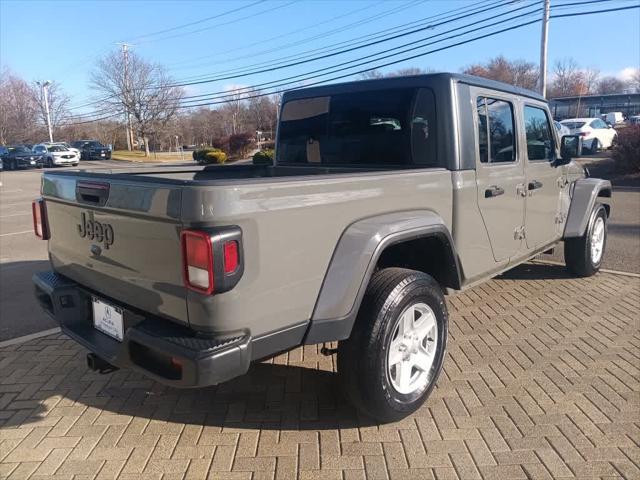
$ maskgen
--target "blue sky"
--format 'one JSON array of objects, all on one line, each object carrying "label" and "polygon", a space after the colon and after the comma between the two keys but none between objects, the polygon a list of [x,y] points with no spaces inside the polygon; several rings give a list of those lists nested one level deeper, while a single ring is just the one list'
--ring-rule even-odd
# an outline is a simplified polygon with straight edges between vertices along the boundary
[{"label": "blue sky", "polygon": [[[24,1],[0,0],[0,63],[27,80],[46,79],[58,81],[72,97],[72,104],[79,105],[94,94],[88,86],[89,74],[99,56],[118,48],[117,42],[131,42],[136,53],[147,59],[165,65],[177,80],[213,75],[221,71],[246,67],[260,63],[269,64],[283,57],[300,55],[310,50],[380,32],[404,24],[458,9],[487,7],[497,2],[437,0],[258,0],[182,1]],[[598,68],[602,73],[618,75],[626,69],[640,67],[640,9],[595,15],[551,20],[549,37],[549,65],[559,59],[572,56],[581,66]],[[443,71],[458,71],[465,66],[500,54],[538,63],[539,56],[540,23],[388,67],[382,71],[415,66]],[[461,21],[400,39],[324,60],[276,71],[188,87],[188,94],[216,92],[234,85],[254,85],[326,67],[461,26]],[[613,0],[578,6],[558,8],[555,12],[560,13],[638,5],[640,0]],[[532,7],[520,11],[522,21],[538,18],[538,14],[524,15],[542,2],[527,0],[471,18],[479,19],[507,12],[507,8]],[[559,6],[576,0],[552,0],[552,6]],[[419,51],[435,48],[456,41],[450,40]],[[234,9],[238,11],[206,20]]]}]

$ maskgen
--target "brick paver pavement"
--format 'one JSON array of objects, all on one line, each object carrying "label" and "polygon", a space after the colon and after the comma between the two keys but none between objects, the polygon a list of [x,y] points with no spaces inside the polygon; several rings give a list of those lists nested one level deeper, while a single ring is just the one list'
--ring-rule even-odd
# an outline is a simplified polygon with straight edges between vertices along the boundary
[{"label": "brick paver pavement", "polygon": [[603,273],[589,279],[567,279],[561,266],[529,264],[467,292],[449,297],[451,314],[449,351],[443,375],[428,402],[414,415],[396,424],[380,425],[357,414],[341,397],[333,374],[334,358],[321,356],[316,346],[303,347],[253,367],[248,375],[214,388],[186,391],[166,388],[128,370],[104,376],[86,371],[84,349],[60,334],[0,350],[0,478],[84,478],[341,479],[413,479],[640,478],[640,279]]}]

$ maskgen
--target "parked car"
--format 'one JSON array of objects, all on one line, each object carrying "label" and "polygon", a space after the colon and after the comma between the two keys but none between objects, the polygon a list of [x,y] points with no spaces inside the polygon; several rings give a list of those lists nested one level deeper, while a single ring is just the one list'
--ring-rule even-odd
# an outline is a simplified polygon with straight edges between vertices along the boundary
[{"label": "parked car", "polygon": [[611,148],[617,137],[617,132],[609,125],[599,118],[573,118],[564,120],[559,123],[570,129],[571,134],[581,135],[583,153],[589,153],[593,154],[602,149]]},{"label": "parked car", "polygon": [[628,117],[627,121],[629,125],[640,125],[640,115],[636,115]]},{"label": "parked car", "polygon": [[449,324],[445,293],[481,283],[564,242],[566,265],[575,276],[591,276],[599,270],[604,253],[610,207],[601,201],[611,195],[611,182],[590,177],[570,158],[578,136],[556,137],[546,99],[535,93],[494,81],[457,74],[431,74],[314,87],[286,92],[282,100],[274,165],[193,166],[174,171],[139,169],[126,174],[101,170],[44,172],[41,197],[33,204],[35,235],[47,241],[52,270],[34,275],[36,298],[67,335],[89,349],[88,367],[105,372],[127,367],[174,387],[204,387],[247,373],[250,363],[302,345],[339,342],[337,348],[322,348],[323,355],[337,354],[338,375],[348,398],[361,410],[382,421],[395,421],[417,410],[435,386],[445,358]]},{"label": "parked car", "polygon": [[8,150],[6,146],[0,145],[0,170],[4,169],[3,168],[3,165],[2,160],[3,156],[7,154],[8,152]]},{"label": "parked car", "polygon": [[9,170],[15,170],[21,168],[42,168],[42,157],[33,153],[31,149],[24,145],[8,146],[7,148],[9,152],[2,156],[3,163],[3,167]]},{"label": "parked car", "polygon": [[79,160],[81,157],[81,153],[80,149],[73,147],[67,142],[42,142],[41,145],[49,146],[52,145],[59,145],[65,147],[66,149],[71,151],[77,154]]},{"label": "parked car", "polygon": [[111,159],[111,152],[108,147],[107,147],[96,140],[81,140],[79,141],[72,142],[72,147],[79,149],[81,153],[81,160],[92,160]]},{"label": "parked car", "polygon": [[76,167],[79,163],[79,157],[76,152],[72,151],[60,144],[40,144],[33,147],[33,152],[41,156],[43,160],[43,164],[48,167],[71,165]]},{"label": "parked car", "polygon": [[622,112],[609,112],[605,114],[603,120],[607,123],[613,126],[618,125],[624,123],[624,117]]},{"label": "parked car", "polygon": [[559,137],[572,134],[569,128],[563,125],[559,122],[557,121],[553,121],[554,125],[558,133]]}]

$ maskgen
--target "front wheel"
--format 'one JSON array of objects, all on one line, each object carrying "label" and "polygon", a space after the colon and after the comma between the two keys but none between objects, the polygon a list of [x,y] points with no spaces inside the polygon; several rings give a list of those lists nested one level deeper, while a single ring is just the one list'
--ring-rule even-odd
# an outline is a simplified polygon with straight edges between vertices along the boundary
[{"label": "front wheel", "polygon": [[414,412],[422,405],[434,387],[442,368],[446,349],[448,325],[448,314],[442,290],[436,281],[430,276],[421,272],[398,268],[388,268],[376,272],[371,278],[350,338],[339,343],[337,362],[339,376],[347,397],[358,408],[367,414],[383,422],[399,420]]},{"label": "front wheel", "polygon": [[596,204],[593,210],[585,233],[581,237],[565,239],[564,245],[564,250],[565,262],[568,269],[577,276],[584,277],[592,276],[599,271],[605,251],[607,235],[607,214],[605,208],[602,204]]}]

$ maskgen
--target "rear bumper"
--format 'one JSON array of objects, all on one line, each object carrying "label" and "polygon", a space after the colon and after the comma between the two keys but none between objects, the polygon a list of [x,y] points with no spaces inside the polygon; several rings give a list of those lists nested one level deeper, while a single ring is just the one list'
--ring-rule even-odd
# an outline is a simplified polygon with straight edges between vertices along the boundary
[{"label": "rear bumper", "polygon": [[119,368],[132,368],[164,384],[176,387],[200,387],[218,384],[247,372],[251,359],[251,340],[248,334],[220,337],[203,337],[186,327],[155,317],[149,317],[122,306],[125,332],[122,343],[93,328],[91,300],[92,294],[78,284],[50,270],[33,275],[36,297],[43,309],[59,323],[63,332],[107,362]]}]

